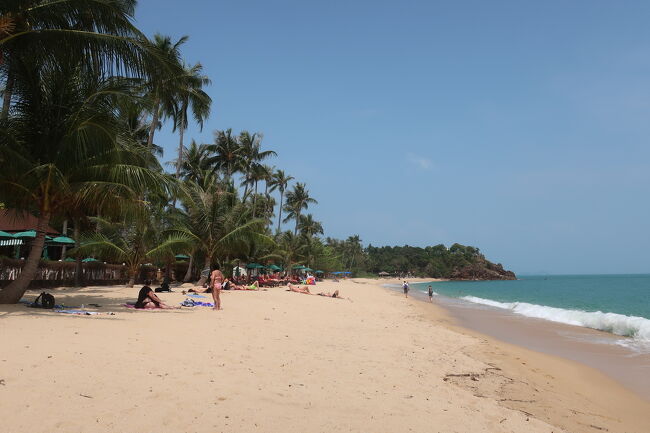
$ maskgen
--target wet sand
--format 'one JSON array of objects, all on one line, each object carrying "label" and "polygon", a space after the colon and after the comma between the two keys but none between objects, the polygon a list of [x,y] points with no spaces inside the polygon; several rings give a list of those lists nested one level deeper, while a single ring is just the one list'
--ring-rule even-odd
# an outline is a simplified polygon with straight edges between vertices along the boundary
[{"label": "wet sand", "polygon": [[[434,302],[449,312],[456,324],[475,332],[493,337],[501,341],[544,353],[576,361],[601,371],[650,402],[650,354],[638,352],[617,343],[630,339],[606,332],[539,319],[522,316],[506,310],[472,303],[467,301],[441,296],[434,296]],[[412,290],[412,295],[419,300],[428,302],[428,296],[417,290]]]}]

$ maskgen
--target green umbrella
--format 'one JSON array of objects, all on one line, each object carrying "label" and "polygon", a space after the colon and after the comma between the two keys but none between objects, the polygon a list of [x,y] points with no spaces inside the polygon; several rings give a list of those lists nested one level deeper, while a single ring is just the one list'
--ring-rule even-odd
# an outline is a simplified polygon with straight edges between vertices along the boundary
[{"label": "green umbrella", "polygon": [[0,232],[0,239],[15,239],[15,236],[12,234],[7,232],[1,231]]},{"label": "green umbrella", "polygon": [[313,269],[306,267],[304,268],[303,269],[303,270],[308,272],[313,271]]},{"label": "green umbrella", "polygon": [[308,269],[305,266],[301,265],[296,265],[298,266],[294,266],[293,269],[295,270]]},{"label": "green umbrella", "polygon": [[34,230],[28,230],[30,231],[19,232],[14,234],[13,237],[16,238],[35,238],[36,236],[36,231]]},{"label": "green umbrella", "polygon": [[251,269],[259,269],[264,268],[264,266],[260,264],[256,263],[250,263],[246,265],[246,268]]},{"label": "green umbrella", "polygon": [[77,261],[75,259],[71,257],[68,257],[63,260],[65,262],[73,262]]},{"label": "green umbrella", "polygon": [[320,270],[314,271],[318,274],[324,274],[324,271]]},{"label": "green umbrella", "polygon": [[97,262],[100,261],[94,258],[86,258],[81,261],[83,262]]},{"label": "green umbrella", "polygon": [[180,260],[186,260],[190,258],[190,256],[182,254],[179,254],[175,256],[175,259]]},{"label": "green umbrella", "polygon": [[71,245],[76,243],[74,239],[64,236],[58,236],[60,237],[56,237],[51,240],[52,243],[62,244],[66,244]]},{"label": "green umbrella", "polygon": [[280,271],[283,269],[278,266],[273,264],[266,267],[269,269],[275,271]]}]

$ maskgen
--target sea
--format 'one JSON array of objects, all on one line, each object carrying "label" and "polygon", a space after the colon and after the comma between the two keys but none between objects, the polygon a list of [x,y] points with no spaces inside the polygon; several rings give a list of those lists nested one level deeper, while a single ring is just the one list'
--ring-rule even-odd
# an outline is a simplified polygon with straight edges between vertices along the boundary
[{"label": "sea", "polygon": [[[650,354],[650,274],[635,275],[547,275],[523,276],[516,280],[508,281],[456,281],[431,283],[437,297],[450,298],[462,303],[469,303],[491,309],[504,310],[517,315],[582,327],[595,329],[623,337],[614,341],[633,350]],[[411,283],[411,289],[426,293],[429,283]]]}]

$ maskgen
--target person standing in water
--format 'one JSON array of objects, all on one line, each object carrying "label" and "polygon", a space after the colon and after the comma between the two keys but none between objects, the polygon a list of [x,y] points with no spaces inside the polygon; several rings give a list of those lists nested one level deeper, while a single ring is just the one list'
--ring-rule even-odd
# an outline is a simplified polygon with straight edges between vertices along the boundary
[{"label": "person standing in water", "polygon": [[222,284],[224,281],[224,276],[222,272],[218,269],[214,269],[210,276],[210,285],[212,289],[212,296],[214,301],[214,305],[213,310],[221,310],[220,295]]},{"label": "person standing in water", "polygon": [[430,301],[431,302],[432,302],[433,294],[433,290],[431,285],[429,285],[428,288],[428,293]]},{"label": "person standing in water", "polygon": [[403,290],[406,298],[408,298],[409,285],[407,281],[405,280],[403,284]]}]

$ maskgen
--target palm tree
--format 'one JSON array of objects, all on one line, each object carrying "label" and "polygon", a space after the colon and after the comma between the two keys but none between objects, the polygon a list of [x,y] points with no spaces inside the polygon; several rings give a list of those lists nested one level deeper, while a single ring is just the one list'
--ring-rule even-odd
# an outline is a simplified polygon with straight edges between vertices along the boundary
[{"label": "palm tree", "polygon": [[[180,178],[192,181],[199,184],[203,184],[206,177],[211,175],[212,171],[212,165],[210,160],[211,156],[211,152],[208,150],[210,145],[204,144],[197,144],[193,139],[189,147],[184,148],[182,161],[181,163]],[[170,164],[177,167],[178,161],[174,160]]]},{"label": "palm tree", "polygon": [[239,141],[242,151],[242,161],[244,176],[244,181],[245,189],[243,199],[246,200],[249,185],[256,185],[260,177],[260,166],[262,161],[272,156],[277,156],[276,151],[262,151],[261,148],[262,135],[258,133],[251,134],[247,131],[242,131],[239,137]]},{"label": "palm tree", "polygon": [[297,234],[300,218],[302,211],[308,209],[309,204],[317,204],[317,201],[309,196],[309,192],[305,187],[305,183],[295,183],[293,190],[287,193],[287,202],[284,208],[287,212],[287,216],[284,220],[285,223],[292,219],[295,219],[295,225],[294,234]]},{"label": "palm tree", "polygon": [[276,189],[280,190],[280,200],[279,209],[278,224],[276,233],[279,234],[282,217],[282,210],[284,205],[283,200],[285,191],[288,186],[289,182],[294,179],[293,177],[288,175],[282,170],[278,170],[273,174],[270,186],[271,190],[272,191]]},{"label": "palm tree", "polygon": [[275,254],[282,258],[285,267],[291,274],[293,264],[298,262],[303,256],[304,251],[307,247],[302,238],[289,231],[285,231],[277,236],[277,248]]},{"label": "palm tree", "polygon": [[315,235],[322,234],[324,233],[323,228],[321,223],[313,219],[312,213],[307,215],[301,215],[299,219],[299,227],[300,232],[310,238]]},{"label": "palm tree", "polygon": [[15,90],[21,77],[18,70],[18,63],[36,59],[40,63],[55,63],[62,60],[86,59],[82,67],[94,74],[109,73],[117,69],[131,75],[145,77],[155,64],[160,69],[166,68],[152,51],[146,39],[132,23],[136,0],[109,1],[105,0],[26,0],[22,1],[5,1],[0,3],[0,73],[4,76],[5,84],[2,109],[0,119],[7,119]]},{"label": "palm tree", "polygon": [[[228,262],[234,255],[247,249],[246,246],[253,242],[264,243],[274,243],[271,239],[264,234],[264,221],[250,218],[247,208],[242,202],[238,200],[234,191],[228,191],[216,181],[203,186],[192,182],[184,184],[182,201],[186,209],[187,216],[181,223],[174,227],[173,232],[188,245],[194,245],[204,256],[204,268],[210,268],[214,262],[223,263]],[[201,284],[206,281],[202,278]]]},{"label": "palm tree", "polygon": [[180,50],[181,45],[188,41],[188,36],[182,36],[177,42],[173,43],[170,37],[159,34],[155,34],[152,43],[153,48],[159,57],[165,60],[173,68],[157,70],[152,73],[149,81],[146,85],[147,89],[146,93],[149,100],[151,113],[152,116],[147,144],[150,149],[153,145],[155,130],[160,127],[160,118],[169,115],[173,114],[175,105],[177,103],[179,82],[185,74],[182,66]]},{"label": "palm tree", "polygon": [[180,137],[178,158],[176,168],[176,177],[179,178],[183,159],[183,134],[188,125],[188,121],[187,117],[188,111],[191,108],[193,118],[202,130],[204,120],[209,116],[211,103],[211,99],[208,94],[203,91],[202,87],[211,84],[209,78],[201,74],[203,66],[199,63],[194,64],[196,65],[189,67],[183,64],[184,74],[177,83],[177,91],[178,93],[173,116],[174,118],[174,128],[179,130]]},{"label": "palm tree", "polygon": [[236,137],[233,137],[231,128],[224,131],[215,131],[215,137],[214,144],[208,146],[208,150],[214,154],[209,163],[214,164],[215,170],[223,170],[227,181],[230,182],[234,173],[242,168],[242,148]]},{"label": "palm tree", "polygon": [[13,64],[15,77],[14,102],[9,118],[0,121],[0,161],[12,161],[0,170],[0,200],[11,207],[37,216],[37,233],[21,275],[0,292],[0,303],[13,303],[18,301],[35,275],[45,240],[45,231],[51,218],[65,213],[68,208],[87,208],[87,213],[125,200],[134,200],[146,189],[169,188],[169,182],[163,174],[149,169],[151,154],[129,140],[129,135],[122,130],[123,124],[116,117],[115,100],[117,95],[130,94],[123,80],[90,74],[76,62],[55,65],[22,61],[25,58],[15,58]]}]

